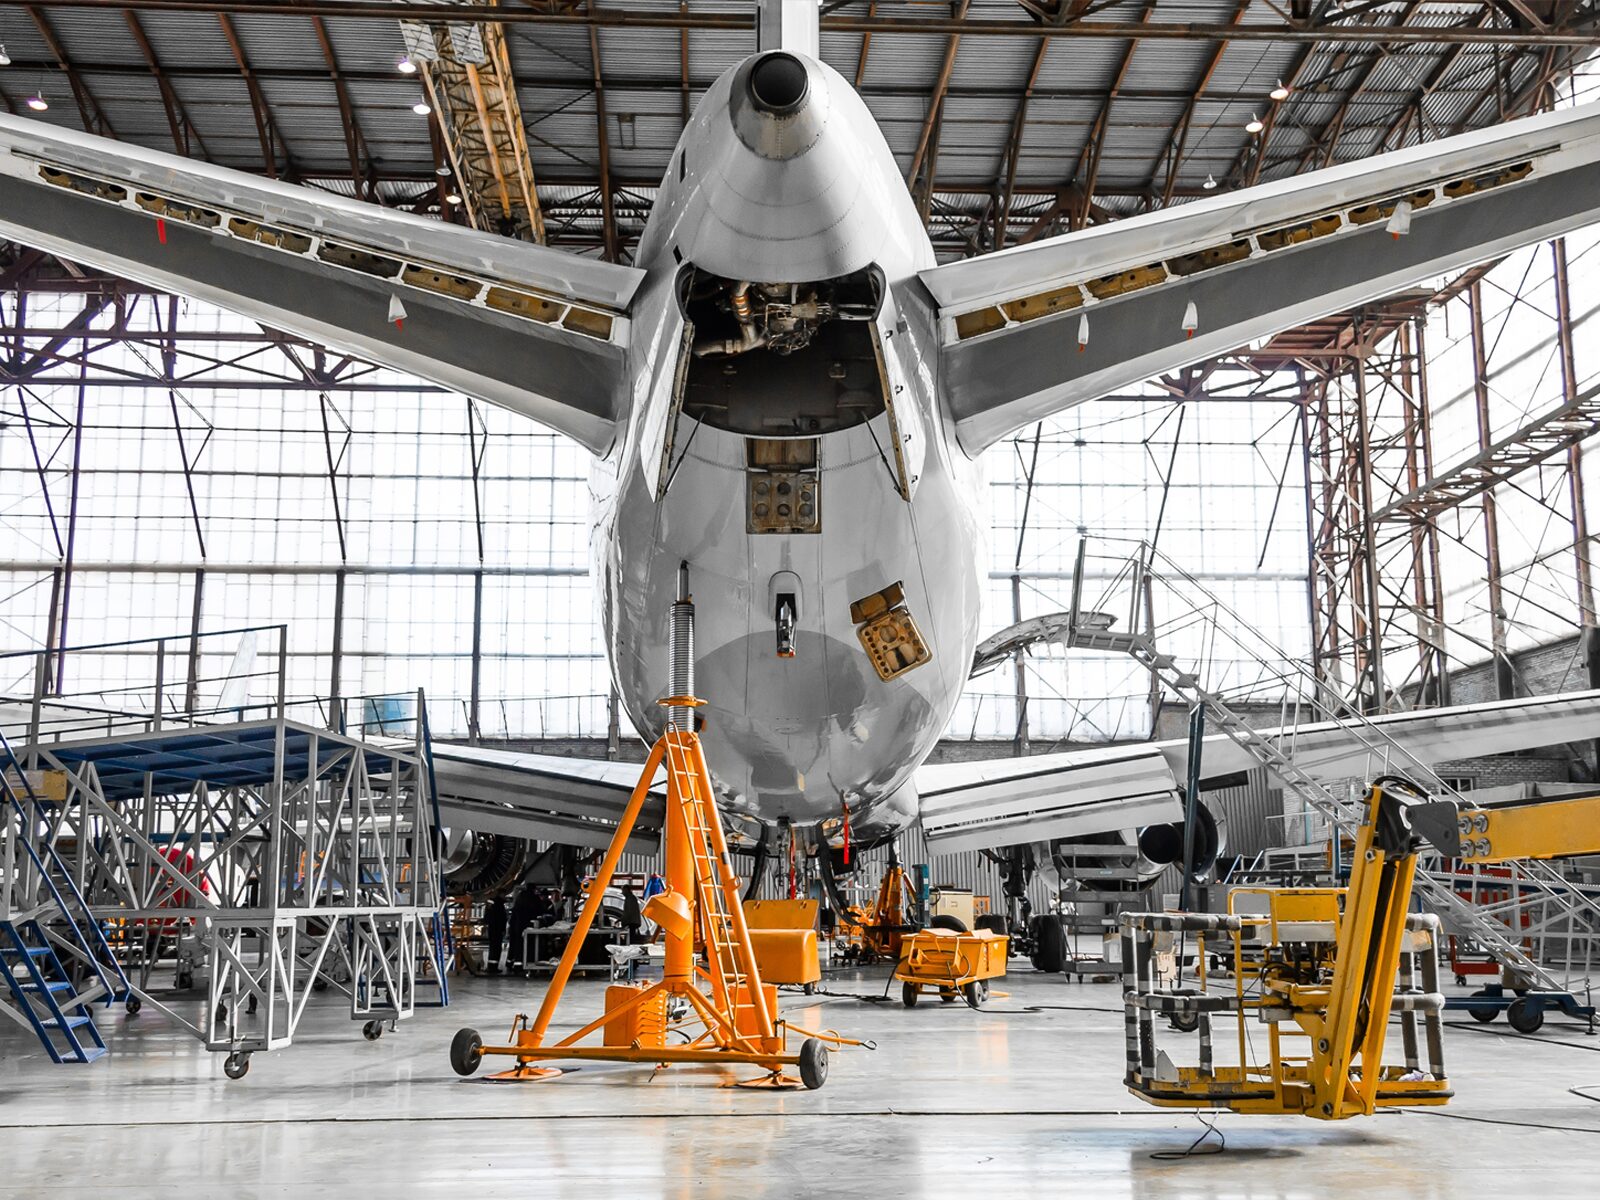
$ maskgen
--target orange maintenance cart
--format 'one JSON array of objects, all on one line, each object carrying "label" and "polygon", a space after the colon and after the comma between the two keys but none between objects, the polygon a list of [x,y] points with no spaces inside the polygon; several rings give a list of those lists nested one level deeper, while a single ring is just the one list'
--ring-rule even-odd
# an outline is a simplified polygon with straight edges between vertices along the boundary
[{"label": "orange maintenance cart", "polygon": [[923,988],[937,989],[943,1002],[953,1003],[960,994],[974,1008],[988,996],[990,979],[1004,977],[1008,950],[1008,937],[990,931],[958,932],[940,929],[928,929],[904,936],[894,978],[903,982],[902,999],[906,1007],[914,1007]]}]

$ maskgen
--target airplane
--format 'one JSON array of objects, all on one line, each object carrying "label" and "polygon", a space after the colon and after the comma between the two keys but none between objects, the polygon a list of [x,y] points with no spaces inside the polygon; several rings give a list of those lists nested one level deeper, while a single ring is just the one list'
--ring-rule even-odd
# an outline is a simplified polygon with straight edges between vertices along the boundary
[{"label": "airplane", "polygon": [[[982,550],[978,458],[1011,432],[1140,381],[1589,224],[1600,216],[1600,105],[1552,112],[952,263],[938,263],[896,161],[860,94],[819,56],[816,0],[758,0],[757,49],[708,88],[675,148],[632,265],[598,261],[20,118],[0,116],[0,236],[184,295],[515,411],[575,440],[593,454],[593,570],[610,669],[627,716],[647,739],[662,730],[669,613],[685,563],[698,612],[697,676],[709,763],[724,811],[769,836],[879,844],[921,819],[934,849],[1022,845],[1176,820],[1186,745],[1155,743],[979,764],[926,764],[965,686],[979,634]],[[603,846],[635,776],[629,765],[448,746],[439,756],[447,819],[461,828]],[[1408,713],[1389,719],[1420,756],[1500,752],[1593,737],[1600,691],[1556,699]],[[1321,732],[1329,768],[1350,765],[1335,727]]]}]

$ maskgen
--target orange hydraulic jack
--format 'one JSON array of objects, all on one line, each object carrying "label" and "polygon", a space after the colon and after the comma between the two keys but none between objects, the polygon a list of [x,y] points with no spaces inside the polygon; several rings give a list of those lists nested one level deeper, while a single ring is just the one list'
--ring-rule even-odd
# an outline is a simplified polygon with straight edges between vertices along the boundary
[{"label": "orange hydraulic jack", "polygon": [[[817,1037],[806,1037],[796,1053],[787,1049],[789,1026],[775,1018],[776,992],[760,980],[702,748],[692,725],[694,709],[704,702],[692,696],[692,606],[686,594],[686,572],[680,571],[680,599],[672,608],[672,695],[659,703],[669,707],[669,727],[653,747],[596,876],[535,1020],[517,1016],[508,1045],[485,1045],[476,1030],[459,1030],[451,1047],[451,1065],[463,1076],[475,1072],[484,1055],[513,1056],[516,1067],[492,1078],[535,1079],[561,1074],[559,1069],[534,1065],[549,1060],[603,1060],[665,1065],[676,1063],[747,1063],[767,1069],[768,1074],[739,1086],[818,1088],[827,1076],[828,1050]],[[664,829],[666,890],[646,903],[643,915],[661,928],[665,938],[664,979],[646,988],[609,988],[605,1013],[554,1044],[545,1044],[550,1022],[657,772],[664,764],[668,775]],[[666,1045],[666,1015],[674,998],[686,1002],[703,1030],[684,1044]],[[603,1045],[577,1044],[604,1028]],[[706,966],[697,970],[694,960],[697,945],[704,950]],[[798,1067],[799,1080],[784,1074],[784,1066]],[[709,993],[702,990],[697,976],[709,981]]]}]

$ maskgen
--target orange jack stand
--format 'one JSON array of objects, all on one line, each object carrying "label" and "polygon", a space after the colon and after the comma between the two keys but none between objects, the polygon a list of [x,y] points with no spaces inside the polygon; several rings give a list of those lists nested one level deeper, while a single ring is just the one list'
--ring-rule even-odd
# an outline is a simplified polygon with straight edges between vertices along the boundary
[{"label": "orange jack stand", "polygon": [[[460,1075],[473,1075],[485,1054],[514,1057],[516,1066],[491,1078],[529,1080],[560,1074],[560,1070],[534,1064],[550,1061],[619,1061],[662,1066],[678,1063],[746,1063],[766,1069],[767,1075],[738,1086],[818,1088],[826,1079],[829,1051],[820,1039],[807,1036],[796,1053],[787,1049],[788,1029],[773,1012],[774,993],[762,986],[700,741],[691,729],[672,727],[654,745],[589,891],[582,910],[536,1018],[517,1017],[508,1045],[485,1045],[475,1030],[461,1029],[451,1047],[451,1064]],[[554,1044],[544,1042],[548,1027],[657,772],[664,765],[668,774],[664,835],[666,891],[650,899],[643,911],[665,934],[664,977]],[[664,1035],[635,1036],[630,1044],[578,1045],[597,1031],[621,1029],[648,1007],[669,1004],[675,997],[687,1003],[702,1030],[683,1044],[667,1045]],[[660,703],[682,712],[704,703],[688,695],[670,697]],[[704,952],[706,966],[698,972],[693,959],[697,947]],[[785,1066],[798,1067],[799,1079],[783,1073]],[[696,976],[703,975],[710,987],[703,991]]]}]

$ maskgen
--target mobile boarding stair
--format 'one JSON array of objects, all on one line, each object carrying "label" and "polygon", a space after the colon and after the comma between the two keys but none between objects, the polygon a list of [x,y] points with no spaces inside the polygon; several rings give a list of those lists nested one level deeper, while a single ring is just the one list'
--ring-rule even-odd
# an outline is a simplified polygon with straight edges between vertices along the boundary
[{"label": "mobile boarding stair", "polygon": [[4,885],[0,890],[0,964],[7,990],[0,997],[0,1013],[33,1031],[53,1063],[88,1063],[106,1054],[105,1040],[95,1021],[94,1009],[129,999],[129,985],[100,928],[50,841],[29,836],[43,823],[43,808],[49,801],[41,796],[11,749],[9,741],[0,732],[0,828],[3,832],[0,867]]},{"label": "mobile boarding stair", "polygon": [[[1088,541],[1079,544],[1067,645],[1076,648],[1129,654],[1175,696],[1205,710],[1209,727],[1223,734],[1343,836],[1354,840],[1364,810],[1356,797],[1340,795],[1339,783],[1308,771],[1296,761],[1297,741],[1307,737],[1306,726],[1335,727],[1354,746],[1366,774],[1402,773],[1434,797],[1466,803],[1454,787],[1301,662],[1290,657],[1187,572],[1141,541],[1130,553],[1114,549],[1095,555],[1108,583],[1091,610],[1083,606]],[[1477,1019],[1488,1020],[1523,994],[1532,997],[1536,1012],[1548,1007],[1594,1024],[1595,1007],[1576,993],[1589,991],[1589,979],[1576,977],[1573,965],[1593,963],[1600,940],[1600,900],[1546,862],[1527,860],[1503,865],[1505,886],[1520,899],[1521,911],[1535,905],[1545,910],[1542,923],[1564,926],[1563,978],[1537,954],[1536,945],[1493,906],[1475,903],[1450,866],[1435,860],[1418,865],[1413,895],[1439,916],[1447,933],[1495,961],[1513,988],[1489,988],[1473,997],[1450,997],[1446,1007],[1470,1011]],[[1257,730],[1229,701],[1269,702],[1280,709],[1276,729]],[[1128,613],[1130,633],[1109,629],[1101,611]]]}]

